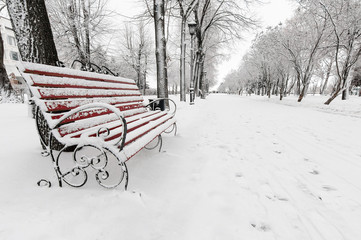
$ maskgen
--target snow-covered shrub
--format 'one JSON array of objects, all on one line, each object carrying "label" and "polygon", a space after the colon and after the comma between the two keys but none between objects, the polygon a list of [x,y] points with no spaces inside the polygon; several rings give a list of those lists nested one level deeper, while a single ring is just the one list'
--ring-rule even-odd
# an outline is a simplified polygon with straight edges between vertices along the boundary
[{"label": "snow-covered shrub", "polygon": [[12,92],[9,95],[9,92],[2,89],[0,91],[0,103],[23,103],[22,97],[17,94]]}]

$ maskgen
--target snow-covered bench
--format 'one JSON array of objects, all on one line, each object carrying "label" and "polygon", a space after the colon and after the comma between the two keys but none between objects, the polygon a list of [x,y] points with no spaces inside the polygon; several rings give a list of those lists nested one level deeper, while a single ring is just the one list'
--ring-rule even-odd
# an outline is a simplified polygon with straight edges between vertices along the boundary
[{"label": "snow-covered bench", "polygon": [[60,187],[63,181],[74,187],[82,187],[88,180],[88,170],[92,169],[96,180],[100,185],[109,188],[117,187],[124,179],[125,190],[127,187],[129,174],[125,162],[142,149],[149,147],[149,143],[158,138],[158,144],[162,145],[161,133],[176,130],[176,121],[174,117],[176,107],[174,102],[170,99],[165,99],[173,104],[164,111],[156,110],[152,111],[144,101],[137,86],[133,80],[97,73],[24,62],[18,67],[33,95],[32,99],[36,106],[36,122],[42,145],[45,149],[42,156],[51,156]]}]

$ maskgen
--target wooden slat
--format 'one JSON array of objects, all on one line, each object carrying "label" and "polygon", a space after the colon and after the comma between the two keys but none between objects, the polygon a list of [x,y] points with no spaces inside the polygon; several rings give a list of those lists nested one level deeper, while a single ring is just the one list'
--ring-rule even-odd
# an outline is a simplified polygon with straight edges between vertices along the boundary
[{"label": "wooden slat", "polygon": [[137,90],[139,91],[138,87],[134,84],[134,85],[118,83],[106,82],[93,81],[84,79],[80,79],[64,77],[58,77],[38,75],[33,75],[29,74],[32,81],[32,86],[37,87],[60,88],[73,88],[96,89],[102,89],[125,90]]},{"label": "wooden slat", "polygon": [[69,78],[82,79],[98,81],[103,82],[110,82],[128,84],[135,85],[134,80],[102,74],[91,72],[82,71],[73,69],[51,66],[40,64],[26,62],[22,62],[22,65],[19,66],[19,70],[22,72],[31,74],[42,75],[58,77],[65,77]]},{"label": "wooden slat", "polygon": [[158,126],[164,123],[170,119],[174,117],[169,114],[166,114],[160,118],[150,122],[148,124],[135,129],[132,132],[128,133],[127,133],[125,145],[129,144],[134,141],[141,137],[148,132],[154,129]]},{"label": "wooden slat", "polygon": [[141,129],[140,130],[140,131],[144,130],[141,135],[138,135],[131,144],[129,143],[124,147],[122,152],[121,153],[120,157],[123,161],[127,161],[135,155],[141,150],[149,143],[157,137],[171,126],[176,122],[174,118],[172,117],[165,120],[162,119],[154,123],[152,128],[148,128],[147,130]]},{"label": "wooden slat", "polygon": [[[71,137],[74,135],[78,135],[84,133],[84,130],[96,127],[98,130],[100,126],[101,127],[114,127],[109,125],[113,122],[116,122],[116,126],[120,126],[119,120],[115,114],[104,115],[105,118],[96,117],[94,118],[88,118],[76,121],[69,124],[64,125],[58,128],[59,135],[62,137],[68,135]],[[127,114],[125,111],[124,113],[127,124],[138,120],[155,114],[160,111],[148,112],[144,109],[137,109],[137,111],[127,111],[131,113]]]},{"label": "wooden slat", "polygon": [[[103,98],[85,98],[81,99],[81,98],[69,100],[47,100],[39,102],[40,107],[42,107],[42,110],[48,112],[58,112],[67,111],[89,103],[106,103],[112,105],[122,104],[133,105],[134,103],[134,107],[136,107],[140,104],[142,103],[143,99],[141,96],[132,96],[130,97],[125,97]],[[121,111],[132,109],[132,107],[128,108],[123,106]]]},{"label": "wooden slat", "polygon": [[[141,132],[151,130],[155,128],[160,124],[173,117],[165,112],[159,111],[157,113],[137,120],[131,123],[127,124],[127,129],[126,144],[128,144],[144,135]],[[121,131],[121,124],[117,121],[112,122],[106,123],[101,125],[90,128],[71,134],[66,135],[65,138],[70,139],[68,138],[75,139],[82,137],[96,137],[98,130],[102,127],[110,129],[110,134],[105,140],[109,142],[110,141],[119,139],[123,133]],[[105,133],[105,131],[101,132],[99,133]],[[137,132],[134,135],[133,132]],[[140,131],[137,129],[141,129]]]},{"label": "wooden slat", "polygon": [[39,94],[39,98],[42,99],[61,99],[84,98],[93,98],[116,97],[122,97],[137,96],[141,96],[140,92],[137,90],[124,90],[92,89],[79,89],[71,88],[73,89],[63,88],[37,88],[37,90]]},{"label": "wooden slat", "polygon": [[[157,121],[159,119],[166,116],[167,114],[168,113],[161,112],[157,114],[155,114],[147,118],[132,122],[133,123],[127,124],[127,134],[126,141],[125,145],[130,143],[130,142],[134,140],[134,137],[133,140],[129,137],[127,136],[137,129],[142,128],[142,127],[145,129],[147,125],[149,126],[151,122]],[[107,140],[105,141],[110,141],[119,138],[122,134],[123,133],[119,133],[115,134],[114,133],[105,139]],[[95,137],[96,135],[92,134],[91,137]],[[115,127],[110,130],[113,130],[117,128],[118,127]],[[120,127],[119,125],[118,128]]]}]

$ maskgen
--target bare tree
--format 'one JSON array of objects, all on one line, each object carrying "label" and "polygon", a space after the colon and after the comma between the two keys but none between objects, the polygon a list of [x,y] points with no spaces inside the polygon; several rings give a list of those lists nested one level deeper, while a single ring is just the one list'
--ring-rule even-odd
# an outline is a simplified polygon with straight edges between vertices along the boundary
[{"label": "bare tree", "polygon": [[332,95],[325,103],[326,105],[330,104],[342,91],[342,99],[346,101],[349,85],[351,80],[349,77],[351,70],[361,55],[361,18],[359,14],[361,10],[361,4],[359,1],[351,0],[350,1],[342,0],[333,1],[329,1],[321,4],[328,15],[330,19],[334,36],[332,44],[335,46],[335,64],[337,79],[337,83]]},{"label": "bare tree", "polygon": [[[254,27],[256,22],[250,17],[248,15],[246,6],[248,5],[249,1],[221,0],[204,0],[200,1],[197,1],[193,11],[194,15],[194,19],[197,25],[196,32],[197,46],[197,50],[195,58],[194,80],[197,94],[198,92],[206,93],[206,85],[204,81],[204,72],[205,52],[204,50],[208,40],[214,32],[218,32],[220,38],[222,43],[228,42],[235,38],[241,38],[244,31],[252,27]],[[202,94],[202,98],[205,98],[205,94]]]},{"label": "bare tree", "polygon": [[124,60],[136,73],[136,81],[139,88],[143,90],[143,94],[145,94],[146,84],[146,79],[148,68],[148,61],[150,60],[151,44],[150,38],[148,33],[145,28],[145,24],[143,21],[139,21],[136,25],[136,31],[131,24],[126,24],[122,43],[122,56]]},{"label": "bare tree", "polygon": [[299,8],[294,18],[289,21],[283,33],[284,38],[282,43],[284,47],[288,52],[290,61],[292,62],[297,75],[298,81],[302,84],[299,95],[298,102],[301,102],[307,93],[311,78],[314,72],[314,68],[321,54],[321,47],[326,37],[328,36],[327,31],[328,17],[326,12],[321,10],[317,2],[311,1]]},{"label": "bare tree", "polygon": [[[61,49],[60,53],[65,62],[71,63],[75,58],[81,61],[85,64],[93,63],[100,64],[94,56],[98,54],[97,50],[101,50],[101,53],[107,53],[112,26],[110,19],[113,15],[112,11],[107,10],[107,0],[48,0],[47,5],[49,8],[49,14],[51,17],[51,21],[58,48]],[[73,52],[76,52],[76,56],[74,56]]]},{"label": "bare tree", "polygon": [[155,42],[156,50],[155,48],[156,58],[157,80],[157,98],[168,98],[168,87],[167,64],[167,53],[166,46],[165,23],[165,0],[153,0],[153,13],[152,13],[154,21],[155,35]]}]

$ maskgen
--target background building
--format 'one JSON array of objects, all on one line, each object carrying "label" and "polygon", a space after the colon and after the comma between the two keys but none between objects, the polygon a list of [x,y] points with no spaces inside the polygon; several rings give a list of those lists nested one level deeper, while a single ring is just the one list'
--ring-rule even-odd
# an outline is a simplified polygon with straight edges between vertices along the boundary
[{"label": "background building", "polygon": [[13,31],[10,19],[2,16],[0,16],[0,28],[4,46],[4,64],[7,71],[8,76],[14,90],[18,92],[22,97],[26,87],[26,85],[21,77],[19,72],[16,67],[21,58],[17,45],[14,31]]}]

